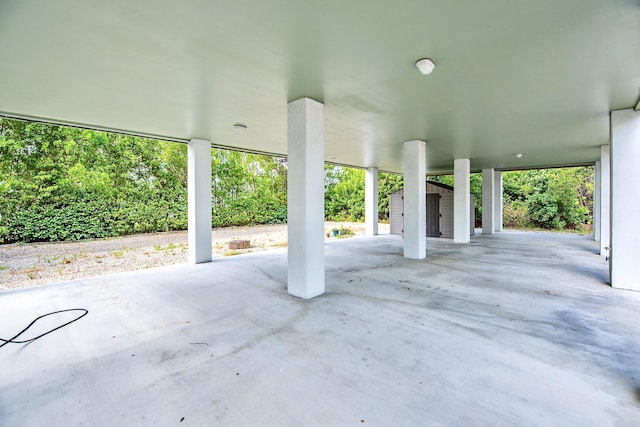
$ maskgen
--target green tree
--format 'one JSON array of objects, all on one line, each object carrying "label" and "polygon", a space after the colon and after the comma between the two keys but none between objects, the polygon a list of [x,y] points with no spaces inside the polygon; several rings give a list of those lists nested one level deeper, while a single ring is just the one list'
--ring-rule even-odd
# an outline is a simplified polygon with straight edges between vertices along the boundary
[{"label": "green tree", "polygon": [[[178,144],[80,129],[5,119],[0,120],[0,239],[4,241],[26,241],[71,240],[141,232],[186,228],[186,168],[177,166],[186,163],[186,147]],[[162,155],[179,161],[174,165],[163,161]]]},{"label": "green tree", "polygon": [[216,149],[212,149],[212,222],[215,226],[286,223],[287,219],[287,202],[286,191],[287,169],[277,158],[266,156]]},{"label": "green tree", "polygon": [[325,219],[336,221],[364,221],[364,170],[332,165],[325,165]]},{"label": "green tree", "polygon": [[[147,232],[185,229],[187,225],[187,147],[183,144],[24,121],[0,119],[0,242],[63,240],[71,240]],[[283,223],[287,221],[287,168],[282,159],[212,148],[211,187],[213,226]],[[504,172],[504,218],[507,225],[553,228],[577,228],[592,220],[593,168],[577,168]],[[325,169],[325,218],[338,221],[362,221],[364,217],[364,170],[328,165]],[[403,186],[402,175],[379,173],[379,220],[389,220],[389,195]],[[476,217],[481,216],[481,176],[473,173],[470,178],[471,191],[475,196]],[[428,179],[452,185],[453,176],[437,176]]]},{"label": "green tree", "polygon": [[504,212],[505,224],[512,226],[533,226],[551,229],[576,229],[592,222],[593,189],[593,167],[578,167],[507,172],[503,173],[504,203]]},{"label": "green tree", "polygon": [[378,182],[379,187],[378,191],[379,195],[378,206],[378,212],[379,220],[388,222],[390,213],[390,195],[395,192],[403,188],[403,176],[399,174],[383,173],[379,173]]},{"label": "green tree", "polygon": [[[184,229],[187,225],[187,146],[182,144],[73,128],[12,120],[0,119],[0,241],[68,240],[135,233]],[[216,149],[212,149],[212,225],[219,226],[286,222],[286,166],[277,158]]]}]

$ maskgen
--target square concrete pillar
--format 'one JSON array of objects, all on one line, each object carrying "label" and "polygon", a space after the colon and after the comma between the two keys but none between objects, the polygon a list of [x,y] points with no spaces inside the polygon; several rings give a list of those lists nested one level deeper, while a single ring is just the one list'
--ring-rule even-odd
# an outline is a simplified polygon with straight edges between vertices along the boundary
[{"label": "square concrete pillar", "polygon": [[494,224],[494,232],[501,232],[503,229],[503,192],[502,171],[495,171],[494,180],[494,216],[493,220]]},{"label": "square concrete pillar", "polygon": [[482,230],[483,234],[494,234],[495,227],[494,226],[495,202],[495,171],[492,169],[482,169]]},{"label": "square concrete pillar", "polygon": [[470,159],[454,159],[454,243],[470,243],[470,233],[469,226],[471,215],[471,201],[469,196],[470,192]]},{"label": "square concrete pillar", "polygon": [[426,171],[425,142],[420,140],[404,142],[403,149],[404,201],[404,257],[414,259],[424,259],[426,255]]},{"label": "square concrete pillar", "polygon": [[324,246],[324,105],[309,98],[302,98],[288,104],[288,150],[287,155],[288,175],[288,293],[301,298],[309,299],[325,292]]},{"label": "square concrete pillar", "polygon": [[372,167],[366,169],[365,174],[365,235],[370,236],[378,235],[378,168]]},{"label": "square concrete pillar", "polygon": [[600,180],[600,255],[605,256],[609,256],[610,238],[610,217],[611,209],[610,205],[611,197],[610,195],[611,191],[611,172],[610,149],[609,145],[601,145]]},{"label": "square concrete pillar", "polygon": [[211,234],[211,143],[207,140],[193,139],[188,144],[188,259],[190,264],[202,263],[211,261],[212,257]]},{"label": "square concrete pillar", "polygon": [[610,171],[611,183],[610,270],[611,287],[640,291],[640,244],[637,239],[640,234],[640,180],[634,178],[640,168],[640,112],[630,109],[611,112],[611,142],[610,149],[611,167]]},{"label": "square concrete pillar", "polygon": [[596,160],[594,167],[594,182],[593,205],[593,235],[596,242],[600,241],[601,213],[601,203],[600,199],[601,195],[601,162]]}]

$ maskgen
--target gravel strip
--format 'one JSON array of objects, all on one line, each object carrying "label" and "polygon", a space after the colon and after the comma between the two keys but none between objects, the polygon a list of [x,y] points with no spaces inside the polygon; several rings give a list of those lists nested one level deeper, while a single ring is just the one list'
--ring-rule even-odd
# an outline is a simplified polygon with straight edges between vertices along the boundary
[{"label": "gravel strip", "polygon": [[[75,242],[16,244],[0,245],[0,291],[10,289],[41,285],[120,272],[137,270],[187,262],[187,231],[174,232],[148,234]],[[226,256],[287,246],[287,228],[285,224],[264,226],[218,228],[212,230],[212,257]],[[332,229],[344,227],[351,230],[354,235],[364,235],[364,223],[341,223],[325,222],[325,233],[330,233]],[[230,250],[228,244],[230,240],[250,240],[252,246],[248,249]],[[389,224],[380,224],[380,233],[389,233]]]}]

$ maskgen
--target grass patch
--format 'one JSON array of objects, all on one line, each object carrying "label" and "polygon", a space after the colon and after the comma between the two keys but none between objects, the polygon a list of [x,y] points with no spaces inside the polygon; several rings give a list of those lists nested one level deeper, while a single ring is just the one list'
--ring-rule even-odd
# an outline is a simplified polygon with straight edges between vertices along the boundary
[{"label": "grass patch", "polygon": [[159,244],[154,245],[154,250],[159,251],[167,251],[175,249],[183,249],[183,251],[186,247],[185,243],[181,243],[177,245],[173,243],[169,243],[167,246],[163,246]]},{"label": "grass patch", "polygon": [[132,249],[127,247],[123,247],[119,250],[115,250],[111,251],[111,253],[114,257],[119,258],[121,258],[126,253],[132,250]]},{"label": "grass patch", "polygon": [[38,272],[45,270],[41,267],[36,266],[29,269],[23,271],[27,276],[30,280],[34,280],[38,278],[39,276]]},{"label": "grass patch", "polygon": [[549,229],[538,227],[502,227],[506,230],[518,231],[533,232],[544,232],[558,234],[567,234],[588,235],[592,233],[592,230],[580,229]]},{"label": "grass patch", "polygon": [[180,252],[184,253],[187,249],[187,245],[184,243],[177,244],[171,243],[170,242],[167,246],[163,246],[159,244],[154,245],[154,251],[161,253],[167,254],[169,253],[173,256],[177,255],[175,250],[180,250]]},{"label": "grass patch", "polygon": [[0,265],[0,271],[8,270],[9,268],[8,266]]}]

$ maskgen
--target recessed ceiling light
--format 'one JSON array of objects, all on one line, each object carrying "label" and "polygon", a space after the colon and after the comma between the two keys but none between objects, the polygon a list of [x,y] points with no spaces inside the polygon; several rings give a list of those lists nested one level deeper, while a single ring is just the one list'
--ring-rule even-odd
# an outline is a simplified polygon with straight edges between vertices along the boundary
[{"label": "recessed ceiling light", "polygon": [[236,131],[243,132],[247,130],[247,126],[243,124],[239,123],[235,123],[237,124],[234,124],[234,128]]},{"label": "recessed ceiling light", "polygon": [[516,152],[515,157],[519,159],[523,157],[523,154],[521,153],[517,153]]},{"label": "recessed ceiling light", "polygon": [[431,74],[433,71],[435,67],[435,65],[433,61],[427,58],[422,58],[424,59],[421,59],[416,62],[416,66],[422,74],[427,75]]}]

